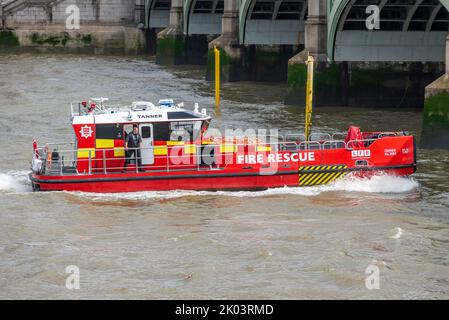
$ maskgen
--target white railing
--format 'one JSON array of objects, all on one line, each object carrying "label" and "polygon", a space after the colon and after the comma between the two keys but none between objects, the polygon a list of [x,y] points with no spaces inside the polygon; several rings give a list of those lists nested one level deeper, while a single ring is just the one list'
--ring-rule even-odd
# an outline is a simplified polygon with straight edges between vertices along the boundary
[{"label": "white railing", "polygon": [[[44,172],[48,175],[64,175],[101,173],[105,174],[119,171],[123,171],[125,161],[134,162],[130,169],[138,170],[144,168],[153,172],[162,171],[169,172],[189,169],[206,170],[209,168],[211,170],[224,169],[228,164],[233,163],[235,154],[239,152],[247,154],[251,154],[273,152],[277,152],[279,147],[279,142],[271,144],[237,144],[233,143],[207,144],[198,145],[192,144],[169,146],[155,146],[144,148],[128,148],[129,151],[136,150],[140,150],[140,160],[146,159],[145,151],[151,150],[152,156],[154,160],[152,164],[142,164],[139,169],[138,163],[137,152],[134,152],[132,156],[128,157],[107,157],[107,153],[111,153],[118,150],[122,151],[125,147],[102,149],[78,150],[73,149],[67,150],[54,148],[55,146],[63,144],[50,144],[43,148],[39,148],[38,152],[40,159],[44,164]],[[154,153],[156,149],[165,149],[168,155],[158,155]],[[87,158],[78,158],[78,152],[87,152]],[[295,150],[299,150],[296,143],[287,143],[294,145]],[[120,163],[120,166],[111,165],[111,162]],[[78,168],[84,168],[85,172],[78,172]],[[186,148],[195,152],[185,153]]]},{"label": "white railing", "polygon": [[[373,142],[379,139],[366,139],[345,141],[332,139],[337,135],[329,136],[331,140],[305,141],[303,134],[288,134],[280,141],[272,143],[259,142],[239,143],[215,142],[208,144],[188,144],[171,146],[165,145],[139,148],[143,160],[147,155],[142,156],[145,151],[150,150],[154,160],[152,164],[145,164],[141,166],[153,172],[162,171],[166,172],[184,170],[212,170],[223,169],[235,159],[235,153],[246,155],[260,153],[269,153],[281,151],[295,153],[293,152],[339,149],[350,150],[369,147]],[[101,149],[76,150],[74,143],[51,143],[42,148],[37,148],[38,159],[42,161],[44,173],[50,175],[105,174],[115,172],[121,172],[125,161],[134,162],[130,169],[139,170],[136,153],[131,157],[116,157],[108,157],[107,153],[118,151],[124,151],[124,147]],[[88,156],[82,158],[78,157],[79,152],[87,152]],[[166,154],[161,155],[155,154],[156,148],[159,152],[162,148]],[[83,168],[84,172],[78,172],[78,168]],[[111,165],[113,161],[116,165]],[[185,149],[189,150],[186,154]]]}]

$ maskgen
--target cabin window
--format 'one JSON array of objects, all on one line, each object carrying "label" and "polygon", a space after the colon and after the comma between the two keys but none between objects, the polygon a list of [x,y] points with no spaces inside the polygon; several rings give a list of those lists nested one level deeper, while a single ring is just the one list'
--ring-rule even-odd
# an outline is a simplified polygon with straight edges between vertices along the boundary
[{"label": "cabin window", "polygon": [[167,116],[169,120],[174,119],[191,119],[198,118],[197,116],[187,112],[181,111],[176,111],[174,112],[169,112],[168,111]]},{"label": "cabin window", "polygon": [[189,142],[193,141],[194,122],[190,121],[186,122],[182,121],[183,122],[171,122],[170,125],[170,132],[171,130],[170,139],[172,141],[180,141]]},{"label": "cabin window", "polygon": [[156,123],[158,122],[154,123],[153,124],[153,128],[154,140],[157,141],[166,141],[170,140],[170,124],[166,122],[162,122]]},{"label": "cabin window", "polygon": [[142,131],[141,135],[142,139],[151,138],[151,126],[142,126],[141,131],[142,129]]},{"label": "cabin window", "polygon": [[131,124],[125,124],[124,127],[124,139],[125,141],[129,133],[130,134],[133,130],[133,125]]},{"label": "cabin window", "polygon": [[201,132],[202,126],[202,122],[200,121],[196,121],[194,122],[193,131],[193,140],[196,141],[198,139]]},{"label": "cabin window", "polygon": [[96,127],[96,139],[123,139],[123,125],[121,124],[97,124]]}]

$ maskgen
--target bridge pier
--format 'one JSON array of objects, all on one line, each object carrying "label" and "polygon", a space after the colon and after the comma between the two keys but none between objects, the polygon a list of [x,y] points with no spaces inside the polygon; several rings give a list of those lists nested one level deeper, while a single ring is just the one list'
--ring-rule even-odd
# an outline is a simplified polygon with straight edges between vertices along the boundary
[{"label": "bridge pier", "polygon": [[224,9],[222,19],[222,32],[220,36],[212,41],[208,45],[208,51],[207,64],[206,79],[211,81],[214,77],[214,47],[220,48],[220,54],[221,80],[226,82],[231,81],[246,80],[250,79],[249,67],[245,63],[245,47],[239,43],[239,0],[224,0]]},{"label": "bridge pier", "polygon": [[305,23],[305,49],[293,57],[288,62],[288,73],[287,78],[288,88],[287,95],[285,99],[285,104],[301,105],[305,105],[305,92],[307,73],[307,59],[308,55],[312,55],[315,59],[315,89],[314,104],[317,106],[334,106],[345,105],[347,102],[347,63],[329,63],[327,56],[327,1],[323,0],[308,0],[308,17]]},{"label": "bridge pier", "polygon": [[[209,43],[208,63],[207,66],[206,79],[211,80],[214,76],[214,60],[213,49],[215,46],[221,49],[221,75],[222,81],[285,81],[287,77],[287,71],[288,59],[299,51],[300,45],[271,44],[249,44],[241,38],[239,33],[240,25],[239,6],[240,4],[238,0],[224,0],[224,12],[222,18],[222,31],[220,36]],[[263,32],[259,37],[264,37]]]},{"label": "bridge pier", "polygon": [[207,63],[208,42],[217,36],[206,34],[186,34],[184,23],[185,14],[182,10],[186,10],[183,6],[183,0],[172,0],[169,17],[169,26],[161,31],[157,33],[156,46],[151,41],[153,29],[147,33],[149,41],[148,46],[149,50],[156,48],[156,63],[168,65],[181,65],[185,64],[204,65]]},{"label": "bridge pier", "polygon": [[445,74],[440,77],[425,88],[425,92],[423,118],[423,125],[420,146],[425,149],[449,149],[449,34],[446,38],[446,50],[445,61],[446,63]]},{"label": "bridge pier", "polygon": [[157,34],[156,55],[156,63],[161,64],[185,64],[185,41],[186,41],[183,30],[183,0],[172,0],[169,16],[169,26]]},{"label": "bridge pier", "polygon": [[444,68],[442,63],[434,62],[348,62],[348,96],[349,94],[348,106],[361,107],[374,107],[417,108],[422,107],[423,103],[424,91],[425,86],[443,72]]}]

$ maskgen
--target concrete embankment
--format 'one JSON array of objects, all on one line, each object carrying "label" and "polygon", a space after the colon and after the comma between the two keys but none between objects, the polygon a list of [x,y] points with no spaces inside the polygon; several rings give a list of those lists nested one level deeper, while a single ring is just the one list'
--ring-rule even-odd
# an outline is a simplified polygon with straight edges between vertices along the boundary
[{"label": "concrete embankment", "polygon": [[64,25],[52,25],[21,25],[13,29],[9,29],[0,31],[0,46],[3,50],[26,51],[49,52],[91,53],[118,53],[131,54],[144,52],[145,48],[145,37],[143,32],[134,26],[121,26],[87,25],[83,26],[78,30],[67,30]]}]

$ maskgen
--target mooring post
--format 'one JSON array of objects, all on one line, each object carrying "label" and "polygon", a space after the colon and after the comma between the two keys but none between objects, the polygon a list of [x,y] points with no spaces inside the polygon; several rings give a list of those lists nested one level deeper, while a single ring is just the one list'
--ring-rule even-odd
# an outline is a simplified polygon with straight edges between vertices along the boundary
[{"label": "mooring post", "polygon": [[313,93],[314,71],[314,60],[313,56],[309,55],[307,62],[307,73],[306,96],[306,101],[305,124],[305,134],[306,142],[308,142],[311,131],[312,123],[313,101]]},{"label": "mooring post", "polygon": [[215,106],[218,111],[220,104],[220,50],[215,47],[214,46],[215,64]]}]

